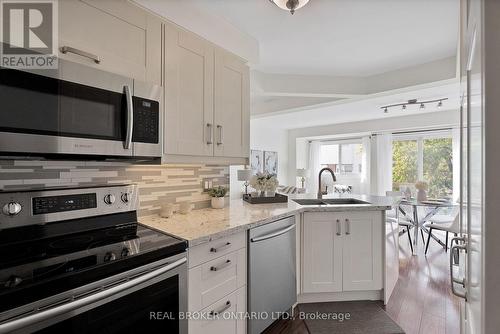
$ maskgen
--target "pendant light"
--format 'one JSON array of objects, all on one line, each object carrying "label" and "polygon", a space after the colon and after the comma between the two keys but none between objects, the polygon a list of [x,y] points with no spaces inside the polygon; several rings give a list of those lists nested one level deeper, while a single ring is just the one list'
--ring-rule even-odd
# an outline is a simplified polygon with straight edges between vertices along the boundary
[{"label": "pendant light", "polygon": [[301,8],[309,2],[309,0],[269,0],[273,3],[280,8],[289,11],[293,15],[295,11]]}]

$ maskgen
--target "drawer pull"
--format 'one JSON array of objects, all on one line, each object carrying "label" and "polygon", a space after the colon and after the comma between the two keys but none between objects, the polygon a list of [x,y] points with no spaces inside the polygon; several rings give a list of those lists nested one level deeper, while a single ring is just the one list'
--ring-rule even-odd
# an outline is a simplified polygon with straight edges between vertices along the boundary
[{"label": "drawer pull", "polygon": [[92,54],[82,50],[77,49],[72,47],[66,46],[62,46],[60,49],[61,53],[65,54],[70,53],[76,54],[81,56],[84,57],[88,58],[92,60],[97,64],[98,64],[101,62],[100,58],[96,55]]},{"label": "drawer pull", "polygon": [[212,247],[210,250],[210,252],[215,253],[219,251],[223,250],[231,246],[231,244],[232,243],[228,242],[226,244],[217,248]]},{"label": "drawer pull", "polygon": [[231,302],[228,300],[226,303],[220,310],[216,311],[214,310],[210,312],[211,317],[212,316],[215,316],[221,313],[222,313],[227,310],[231,307]]},{"label": "drawer pull", "polygon": [[231,260],[228,259],[228,260],[221,265],[217,267],[216,266],[212,266],[210,269],[210,270],[215,272],[216,271],[222,270],[223,269],[227,267],[231,264]]}]

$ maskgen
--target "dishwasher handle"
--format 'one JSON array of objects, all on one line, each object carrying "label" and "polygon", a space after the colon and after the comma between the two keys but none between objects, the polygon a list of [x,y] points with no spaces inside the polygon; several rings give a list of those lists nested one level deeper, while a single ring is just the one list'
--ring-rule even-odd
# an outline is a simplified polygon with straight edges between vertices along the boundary
[{"label": "dishwasher handle", "polygon": [[265,235],[253,238],[250,239],[251,242],[257,242],[273,238],[281,235],[286,233],[295,228],[295,224],[293,224],[281,230]]}]

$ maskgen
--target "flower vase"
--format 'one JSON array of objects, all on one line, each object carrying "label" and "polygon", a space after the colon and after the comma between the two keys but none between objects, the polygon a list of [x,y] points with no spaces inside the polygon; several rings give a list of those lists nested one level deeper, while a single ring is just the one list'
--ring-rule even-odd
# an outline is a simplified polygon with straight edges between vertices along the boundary
[{"label": "flower vase", "polygon": [[276,193],[276,191],[265,191],[265,197],[275,197]]},{"label": "flower vase", "polygon": [[220,209],[224,208],[225,204],[225,198],[223,197],[212,197],[211,200],[211,207],[214,209]]},{"label": "flower vase", "polygon": [[426,201],[427,199],[427,192],[424,190],[422,189],[417,191],[417,201],[422,202],[422,201]]}]

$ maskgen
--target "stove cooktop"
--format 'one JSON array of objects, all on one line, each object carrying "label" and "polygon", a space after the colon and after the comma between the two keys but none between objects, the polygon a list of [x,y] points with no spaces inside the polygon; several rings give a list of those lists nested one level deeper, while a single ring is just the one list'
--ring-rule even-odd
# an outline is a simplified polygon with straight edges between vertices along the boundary
[{"label": "stove cooktop", "polygon": [[[0,231],[0,312],[22,304],[35,297],[39,299],[63,291],[152,262],[184,252],[188,242],[136,223],[135,211],[117,214],[49,224],[42,226],[32,226]],[[97,229],[93,227],[97,223],[103,227]],[[116,220],[127,223],[116,224]],[[41,285],[45,289],[37,289]]]}]

